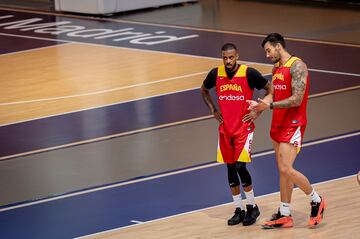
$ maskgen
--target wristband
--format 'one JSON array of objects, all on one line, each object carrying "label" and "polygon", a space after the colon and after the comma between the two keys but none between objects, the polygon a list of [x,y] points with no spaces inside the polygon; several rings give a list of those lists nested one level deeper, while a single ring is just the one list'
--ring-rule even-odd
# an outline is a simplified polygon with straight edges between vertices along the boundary
[{"label": "wristband", "polygon": [[270,104],[270,108],[272,111],[274,104],[273,106],[273,102],[271,102]]}]

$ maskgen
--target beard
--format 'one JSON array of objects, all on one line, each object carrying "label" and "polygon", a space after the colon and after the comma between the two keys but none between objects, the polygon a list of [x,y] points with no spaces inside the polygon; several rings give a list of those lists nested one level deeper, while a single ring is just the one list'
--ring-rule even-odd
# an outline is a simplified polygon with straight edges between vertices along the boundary
[{"label": "beard", "polygon": [[236,62],[232,67],[231,64],[226,64],[225,67],[226,71],[230,72],[234,71],[237,65]]},{"label": "beard", "polygon": [[274,65],[275,64],[279,62],[280,60],[280,58],[275,57],[273,60]]},{"label": "beard", "polygon": [[275,55],[272,59],[273,63],[275,64],[279,62],[281,60],[280,53],[277,51]]}]

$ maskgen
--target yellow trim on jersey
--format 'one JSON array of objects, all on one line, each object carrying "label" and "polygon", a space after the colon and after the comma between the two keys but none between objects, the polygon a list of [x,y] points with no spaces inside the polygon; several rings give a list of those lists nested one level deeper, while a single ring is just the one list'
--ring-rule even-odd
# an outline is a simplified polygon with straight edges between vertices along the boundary
[{"label": "yellow trim on jersey", "polygon": [[[236,77],[245,77],[246,75],[247,70],[248,66],[244,65],[240,65],[240,66],[235,75],[233,76]],[[225,67],[226,66],[222,65],[218,67],[217,76],[222,77],[227,77],[226,70],[225,72]]]},{"label": "yellow trim on jersey", "polygon": [[[284,67],[291,67],[291,66],[294,62],[294,61],[298,60],[302,60],[300,58],[296,57],[290,57],[288,61],[284,64]],[[274,67],[279,68],[280,66],[280,61],[274,64]]]},{"label": "yellow trim on jersey", "polygon": [[292,64],[297,60],[302,60],[300,58],[296,57],[292,57],[285,63],[284,67],[291,67]]},{"label": "yellow trim on jersey", "polygon": [[220,147],[218,144],[217,155],[217,162],[224,163],[223,157],[220,149]]},{"label": "yellow trim on jersey", "polygon": [[253,132],[252,132],[248,134],[247,138],[241,153],[237,161],[248,163],[251,162],[251,159],[249,151],[251,150],[251,144],[253,137]]},{"label": "yellow trim on jersey", "polygon": [[225,69],[225,66],[223,65],[221,66],[219,66],[218,69],[217,76],[223,77],[227,77]]},{"label": "yellow trim on jersey", "polygon": [[237,161],[241,162],[245,162],[246,163],[251,162],[251,159],[248,152],[246,148],[244,147]]},{"label": "yellow trim on jersey", "polygon": [[246,77],[247,68],[249,68],[245,65],[240,65],[240,66],[236,74],[235,73],[235,77]]}]

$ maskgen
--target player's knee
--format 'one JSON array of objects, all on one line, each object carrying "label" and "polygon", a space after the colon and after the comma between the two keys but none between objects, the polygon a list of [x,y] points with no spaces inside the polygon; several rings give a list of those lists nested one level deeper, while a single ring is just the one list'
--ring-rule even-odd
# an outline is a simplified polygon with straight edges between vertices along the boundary
[{"label": "player's knee", "polygon": [[235,168],[239,175],[239,176],[247,174],[249,174],[248,169],[247,171],[246,163],[242,162],[236,162],[235,164]]},{"label": "player's knee", "polygon": [[230,173],[232,174],[228,174],[228,182],[230,187],[236,187],[240,185],[240,181],[237,174],[235,173]]},{"label": "player's knee", "polygon": [[240,180],[239,180],[235,166],[235,164],[227,164],[228,176],[228,180],[230,188],[231,187],[236,187],[240,185]]},{"label": "player's knee", "polygon": [[251,176],[246,167],[246,163],[242,162],[238,162],[234,165],[236,165],[236,168],[241,180],[242,185],[243,187],[247,187],[252,185],[252,180]]},{"label": "player's knee", "polygon": [[286,165],[279,165],[278,167],[279,173],[287,177],[290,176],[291,176],[292,168],[290,166]]}]

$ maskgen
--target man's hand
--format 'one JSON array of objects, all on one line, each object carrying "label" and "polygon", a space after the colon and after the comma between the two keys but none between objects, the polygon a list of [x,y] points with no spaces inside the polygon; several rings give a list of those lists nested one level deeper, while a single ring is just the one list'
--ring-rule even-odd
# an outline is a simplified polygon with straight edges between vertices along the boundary
[{"label": "man's hand", "polygon": [[218,112],[217,110],[213,112],[212,113],[217,121],[220,123],[223,123],[223,118],[221,112]]},{"label": "man's hand", "polygon": [[242,120],[243,122],[247,122],[251,124],[252,122],[258,118],[261,113],[262,112],[250,111],[248,114],[244,115],[243,119]]},{"label": "man's hand", "polygon": [[257,112],[261,112],[265,110],[270,108],[270,103],[269,103],[266,101],[262,99],[258,98],[258,102],[251,100],[246,101],[251,105],[249,105],[248,110]]},{"label": "man's hand", "polygon": [[252,111],[254,108],[255,107],[259,104],[257,101],[251,100],[246,100],[247,103],[249,103],[249,107],[246,109]]}]

